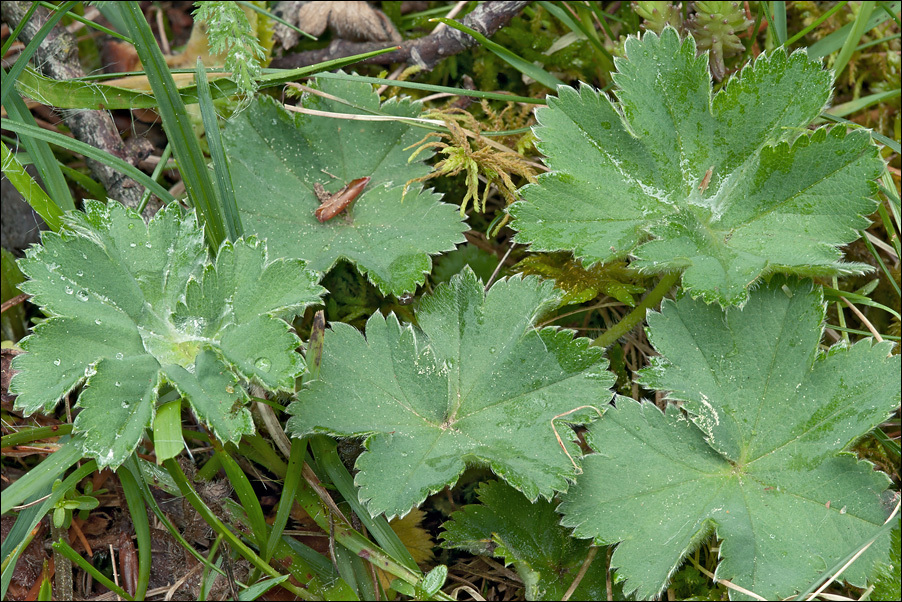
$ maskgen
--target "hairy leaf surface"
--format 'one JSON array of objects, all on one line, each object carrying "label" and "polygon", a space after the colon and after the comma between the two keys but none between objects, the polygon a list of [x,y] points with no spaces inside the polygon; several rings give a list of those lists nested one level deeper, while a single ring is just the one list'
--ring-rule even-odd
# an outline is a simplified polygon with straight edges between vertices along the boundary
[{"label": "hairy leaf surface", "polygon": [[[367,450],[357,459],[359,495],[372,514],[403,515],[429,495],[455,482],[468,463],[484,464],[531,499],[565,489],[576,471],[556,439],[550,422],[555,416],[589,404],[599,407],[610,399],[613,379],[598,348],[589,348],[587,339],[573,339],[573,332],[547,328],[537,330],[532,326],[540,312],[558,302],[551,285],[534,278],[501,280],[484,294],[482,284],[468,268],[421,301],[417,317],[421,330],[401,325],[395,316],[372,315],[367,324],[366,337],[350,326],[335,322],[326,337],[319,378],[297,394],[297,401],[290,406],[288,428],[295,437],[315,433],[365,437]],[[592,409],[583,409],[567,416],[568,423],[584,424],[598,414]],[[575,444],[567,442],[570,454],[578,453]]]},{"label": "hairy leaf surface", "polygon": [[841,262],[837,246],[855,240],[877,203],[869,198],[883,165],[867,130],[845,131],[843,126],[807,132],[805,128],[824,109],[830,97],[831,74],[801,51],[788,55],[781,49],[760,56],[713,97],[706,55],[698,57],[692,37],[682,42],[671,27],[658,36],[650,32],[625,42],[626,59],[617,59],[615,100],[585,85],[578,90],[559,86],[557,97],[548,97],[548,107],[537,110],[539,145],[552,171],[523,189],[524,200],[511,208],[518,240],[542,251],[571,250],[588,264],[635,256],[632,266],[648,273],[682,271],[684,287],[709,302],[740,305],[748,298],[748,287],[761,276],[776,272],[813,275],[861,272],[868,266]]},{"label": "hairy leaf surface", "polygon": [[[272,255],[308,258],[311,268],[326,272],[341,258],[351,261],[385,294],[399,295],[416,288],[432,268],[431,256],[454,249],[455,243],[464,242],[462,233],[466,228],[453,206],[440,202],[438,195],[414,186],[402,201],[402,190],[406,181],[425,175],[430,170],[422,161],[407,163],[410,152],[403,150],[424,136],[421,130],[401,122],[356,121],[304,114],[290,114],[270,100],[262,97],[229,123],[223,134],[231,162],[231,171],[245,230],[267,238]],[[381,104],[371,85],[327,79],[319,84],[323,92],[348,100],[351,105],[313,95],[302,100],[305,108],[347,114],[382,114],[403,117],[418,117],[419,104],[392,100]],[[320,184],[332,194],[351,181],[367,176],[372,180],[347,211],[321,224],[313,213],[321,205],[314,192],[314,184]]]},{"label": "hairy leaf surface", "polygon": [[[620,542],[611,560],[629,589],[643,598],[659,595],[683,558],[714,531],[722,541],[717,575],[768,599],[781,599],[795,594],[874,534],[889,515],[880,500],[889,482],[887,476],[843,450],[888,417],[900,401],[900,358],[889,356],[891,345],[865,340],[851,347],[835,346],[826,354],[818,352],[825,309],[821,291],[811,285],[777,277],[767,286],[755,291],[744,309],[723,310],[688,298],[664,303],[661,313],[649,313],[649,338],[661,354],[641,376],[644,386],[670,392],[671,399],[680,401],[688,416],[671,404],[664,414],[653,405],[623,398],[588,430],[587,442],[597,452],[583,458],[584,473],[559,509],[576,536],[594,538],[597,544]],[[889,537],[881,539],[842,576],[855,585],[863,585],[875,560],[885,556]]]},{"label": "hairy leaf surface", "polygon": [[302,357],[294,351],[300,342],[280,317],[290,318],[318,300],[324,289],[316,285],[319,275],[299,260],[267,261],[266,246],[252,238],[222,245],[216,260],[211,262],[204,247],[203,234],[192,215],[184,215],[175,203],[163,208],[147,226],[139,215],[117,203],[86,202],[85,211],[68,213],[61,233],[42,232],[42,246],[32,247],[19,265],[30,279],[23,287],[48,316],[21,344],[27,353],[14,358],[15,375],[9,389],[18,395],[15,405],[29,413],[52,410],[62,396],[83,383],[74,430],[85,434],[84,451],[103,465],[118,466],[130,455],[153,420],[159,385],[166,380],[175,386],[199,416],[222,441],[235,441],[254,430],[250,415],[244,406],[248,398],[238,380],[253,381],[270,390],[293,390],[295,377],[305,368]]},{"label": "hairy leaf surface", "polygon": [[[590,542],[572,538],[566,529],[559,526],[560,517],[555,511],[553,502],[541,500],[531,503],[514,489],[498,481],[490,481],[479,486],[478,495],[481,504],[469,505],[454,513],[444,527],[442,547],[459,548],[477,555],[487,555],[504,558],[505,564],[513,564],[526,586],[526,600],[561,600],[577,576],[590,551]],[[602,548],[570,597],[575,600],[607,600],[604,556],[606,551]],[[622,593],[617,586],[617,598],[622,599]]]}]

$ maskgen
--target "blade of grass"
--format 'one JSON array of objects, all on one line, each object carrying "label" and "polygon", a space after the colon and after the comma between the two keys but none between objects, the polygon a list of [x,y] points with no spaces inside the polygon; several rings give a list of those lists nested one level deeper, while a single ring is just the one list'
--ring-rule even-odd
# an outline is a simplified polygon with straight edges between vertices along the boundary
[{"label": "blade of grass", "polygon": [[[145,91],[94,83],[95,80],[109,79],[110,75],[94,76],[64,81],[44,77],[29,68],[24,71],[16,85],[21,93],[40,102],[59,108],[88,109],[121,109],[156,108],[159,104],[157,97]],[[397,50],[393,47],[333,60],[306,67],[290,70],[265,70],[265,75],[258,80],[259,90],[280,86],[305,76],[340,68],[368,58]],[[239,87],[227,77],[218,77],[210,82],[211,94],[214,99],[236,95]],[[186,105],[197,104],[197,84],[189,84],[177,90]],[[145,71],[126,74],[115,74],[116,78],[127,75],[146,75]],[[170,73],[183,73],[196,71],[192,70],[170,70]],[[499,95],[505,98],[518,98]],[[536,102],[533,98],[528,101]]]},{"label": "blade of grass", "polygon": [[787,38],[787,26],[786,3],[781,1],[772,1],[770,4],[771,10],[773,17],[772,25],[778,41],[779,45],[785,45]]},{"label": "blade of grass", "polygon": [[198,94],[198,101],[215,177],[215,181],[218,192],[219,205],[222,209],[224,224],[228,233],[228,239],[233,242],[243,235],[243,230],[230,174],[229,165],[222,142],[220,129],[217,115],[210,92],[209,84],[200,58],[197,59],[195,78]]},{"label": "blade of grass", "polygon": [[54,26],[65,16],[68,11],[79,2],[71,0],[60,6],[58,11],[48,19],[33,38],[26,46],[10,69],[9,73],[4,76],[0,85],[0,104],[6,105],[8,94],[13,88],[16,80],[27,64]]},{"label": "blade of grass", "polygon": [[[217,533],[222,535],[231,548],[251,563],[253,567],[276,579],[281,575],[265,562],[223,523],[201,499],[188,481],[178,464],[174,459],[164,461],[164,466],[175,481],[182,494],[208,525]],[[282,586],[299,597],[306,600],[313,599],[314,595],[303,588],[287,583]]]},{"label": "blade of grass", "polygon": [[52,437],[61,437],[69,434],[72,430],[72,424],[57,425],[44,427],[24,428],[0,438],[0,445],[3,449]]},{"label": "blade of grass", "polygon": [[875,6],[873,2],[862,2],[860,6],[858,14],[846,39],[833,65],[834,81],[837,81],[848,63],[860,42],[862,36],[870,29],[868,22]]},{"label": "blade of grass", "polygon": [[113,8],[117,8],[126,25],[128,34],[135,41],[135,48],[147,74],[148,80],[159,103],[158,109],[187,191],[190,203],[196,210],[198,222],[202,226],[210,249],[215,254],[227,236],[223,212],[215,193],[203,155],[190,118],[160,49],[146,20],[137,3],[130,1],[115,4]]},{"label": "blade of grass", "polygon": [[[875,140],[883,144],[891,149],[897,154],[902,153],[902,149],[899,142],[889,138],[875,131],[870,132],[874,140]],[[819,118],[836,123],[840,123],[853,128],[861,128],[862,126],[856,123],[834,115],[827,112],[822,112],[819,117]]]},{"label": "blade of grass", "polygon": [[[34,13],[37,8],[37,3],[32,3],[28,8],[22,19],[20,21],[10,34],[7,40],[3,44],[0,56],[6,57],[10,49]],[[4,77],[6,77],[5,70],[4,71]]]},{"label": "blade of grass", "polygon": [[138,580],[136,586],[135,599],[140,600],[145,598],[150,576],[152,558],[151,553],[152,542],[149,522],[145,505],[142,498],[141,491],[131,472],[127,470],[119,470],[117,473],[125,495],[130,517],[134,527],[136,536],[139,562],[138,571]]},{"label": "blade of grass", "polygon": [[[68,16],[72,19],[98,31],[105,34],[119,39],[127,43],[132,44],[132,41],[128,38],[117,32],[101,25],[89,19],[87,19],[71,10]],[[35,4],[37,4],[54,12],[59,10],[59,7],[48,2],[41,0]]]},{"label": "blade of grass", "polygon": [[[56,489],[52,491],[52,484],[57,478],[61,478],[71,463],[50,474],[50,479],[45,482],[43,486],[35,488],[31,497],[35,500],[50,494],[42,503],[30,506],[21,512],[2,545],[2,578],[0,578],[0,599],[6,599],[6,595],[17,560],[32,538],[39,521],[52,510],[56,503],[70,491],[84,478],[96,470],[97,466],[95,460],[90,460],[66,477]],[[19,479],[13,485],[27,479],[33,480],[33,470],[27,475]],[[4,490],[4,504],[6,501],[6,493],[10,489]],[[81,452],[80,445],[77,450],[80,458]]]},{"label": "blade of grass", "polygon": [[557,90],[557,87],[565,83],[545,70],[523,59],[511,51],[492,41],[480,33],[452,19],[440,18],[434,18],[429,21],[443,23],[448,26],[468,34],[483,46],[516,69],[534,80],[553,90]]},{"label": "blade of grass", "polygon": [[279,507],[268,538],[265,545],[262,549],[262,558],[269,563],[286,527],[293,501],[301,482],[301,475],[306,449],[306,442],[296,438],[291,440],[291,449],[289,459],[288,468],[281,493]]},{"label": "blade of grass", "polygon": [[[162,173],[165,169],[172,154],[172,145],[167,143],[160,157],[157,165],[151,175],[151,179],[156,182],[160,178]],[[142,214],[150,199],[151,195],[150,190],[145,190],[142,196],[137,211]]]},{"label": "blade of grass", "polygon": [[[825,57],[840,49],[848,38],[855,23],[849,23],[810,46],[807,51],[810,58],[817,59]],[[881,24],[888,19],[892,18],[892,14],[899,11],[902,4],[900,1],[885,3],[880,3],[883,5],[889,5],[890,13],[884,12],[873,14],[865,27],[865,32]]]},{"label": "blade of grass", "polygon": [[822,23],[828,19],[834,14],[848,4],[848,0],[844,0],[837,3],[806,27],[794,35],[785,42],[784,46],[790,46],[813,30]]},{"label": "blade of grass", "polygon": [[76,564],[100,583],[121,597],[129,601],[136,600],[133,597],[89,563],[69,545],[63,540],[53,543],[52,548]]},{"label": "blade of grass", "polygon": [[182,436],[181,411],[181,398],[162,404],[158,408],[153,421],[153,439],[156,458],[158,463],[168,459],[177,457],[185,448],[185,443]]},{"label": "blade of grass", "polygon": [[562,22],[572,31],[583,33],[589,42],[610,64],[605,66],[608,70],[613,63],[613,56],[605,49],[593,27],[588,26],[580,20],[576,20],[564,9],[551,2],[545,1],[540,1],[539,5]]},{"label": "blade of grass", "polygon": [[15,156],[8,148],[5,143],[0,142],[0,156],[2,156],[2,172],[19,192],[25,200],[44,221],[52,231],[58,231],[62,223],[61,219],[63,212],[50,198],[25,169]]},{"label": "blade of grass", "polygon": [[15,506],[20,505],[25,499],[33,497],[36,493],[52,483],[58,476],[82,458],[83,454],[80,440],[68,440],[59,449],[28,472],[27,478],[18,479],[3,491],[2,500],[0,504],[0,514],[6,514]]},{"label": "blade of grass", "polygon": [[228,454],[220,443],[215,438],[211,440],[215,453],[219,459],[228,479],[230,485],[238,496],[239,501],[247,514],[251,531],[250,539],[259,550],[263,550],[267,542],[267,526],[259,499],[247,476],[234,459]]},{"label": "blade of grass", "polygon": [[138,463],[145,460],[139,460],[134,453],[119,469],[124,468],[130,472],[134,478],[144,501],[174,539],[198,561],[207,567],[223,575],[223,571],[212,565],[207,558],[194,549],[184,538],[181,533],[172,523],[162,510],[151,492],[144,475]]},{"label": "blade of grass", "polygon": [[[49,145],[44,141],[27,136],[23,136],[19,139],[28,152],[42,180],[48,195],[63,212],[75,209],[75,205],[59,163]],[[10,94],[5,105],[9,119],[37,127],[36,121],[19,94]],[[3,77],[9,77],[3,69]]]},{"label": "blade of grass", "polygon": [[83,142],[74,139],[55,132],[45,130],[39,127],[17,122],[10,120],[4,120],[3,128],[21,135],[25,135],[52,143],[85,156],[108,164],[150,190],[164,202],[171,202],[176,199],[165,189],[143,172],[124,160]]},{"label": "blade of grass", "polygon": [[898,15],[898,7],[891,8],[893,3],[882,0],[877,2],[877,5],[891,18],[895,21],[898,27],[902,28],[902,15]]},{"label": "blade of grass", "polygon": [[359,501],[358,494],[351,475],[342,462],[337,452],[337,445],[334,440],[324,435],[315,435],[310,438],[310,445],[318,466],[333,484],[366,528],[370,534],[382,548],[396,560],[414,572],[420,572],[415,561],[406,547],[383,516],[372,518],[368,512]]},{"label": "blade of grass", "polygon": [[825,112],[838,117],[844,117],[867,108],[875,104],[889,101],[900,96],[900,89],[896,88],[882,92],[873,94],[831,107]]}]

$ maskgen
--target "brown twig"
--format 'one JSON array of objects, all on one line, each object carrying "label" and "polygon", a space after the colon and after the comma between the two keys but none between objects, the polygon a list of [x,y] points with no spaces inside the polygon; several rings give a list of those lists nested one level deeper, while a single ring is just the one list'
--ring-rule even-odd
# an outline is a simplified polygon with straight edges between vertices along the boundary
[{"label": "brown twig", "polygon": [[[408,63],[430,70],[444,59],[461,52],[477,44],[476,40],[469,35],[454,29],[446,27],[435,31],[431,34],[424,37],[402,42],[399,50],[367,59],[361,62],[376,64]],[[285,55],[272,61],[271,68],[298,68],[326,61],[385,48],[389,44],[385,42],[354,42],[336,39],[327,48]],[[481,3],[463,19],[463,24],[486,36],[490,36],[506,25],[528,3],[520,1],[496,1]]]}]

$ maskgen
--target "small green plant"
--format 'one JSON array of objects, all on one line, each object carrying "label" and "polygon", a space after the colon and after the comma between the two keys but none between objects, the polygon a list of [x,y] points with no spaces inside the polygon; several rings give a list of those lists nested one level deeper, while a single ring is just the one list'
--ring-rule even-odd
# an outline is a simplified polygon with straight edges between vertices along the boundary
[{"label": "small green plant", "polygon": [[855,240],[876,207],[874,179],[882,172],[882,163],[868,131],[821,127],[809,134],[804,128],[823,110],[831,94],[831,75],[801,51],[788,55],[781,49],[760,57],[714,96],[704,54],[698,57],[692,37],[681,41],[673,28],[666,28],[660,37],[650,32],[625,42],[626,58],[618,63],[616,102],[594,89],[561,87],[557,98],[549,97],[549,108],[537,110],[539,147],[552,171],[522,190],[525,201],[511,207],[516,240],[542,251],[571,250],[588,265],[634,256],[631,267],[648,274],[682,273],[682,287],[697,296],[726,305],[743,304],[750,288],[760,277],[777,272],[809,276],[860,273],[871,267],[842,261],[837,246]]},{"label": "small green plant", "polygon": [[[79,495],[76,490],[71,490],[65,493],[64,497],[57,502],[54,506],[53,515],[53,526],[57,529],[68,529],[71,525],[74,512],[79,512],[80,519],[85,520],[89,511],[98,507],[100,503],[96,496],[107,491],[103,489],[94,492],[92,484],[89,482],[85,486],[83,495]],[[58,480],[53,483],[52,491],[56,491],[62,480]]]},{"label": "small green plant", "polygon": [[21,285],[48,316],[21,345],[28,353],[15,357],[10,391],[17,394],[16,406],[28,413],[53,410],[62,397],[83,384],[76,406],[82,408],[75,420],[74,432],[84,435],[83,449],[102,466],[119,467],[131,454],[154,419],[161,390],[173,387],[221,441],[236,441],[253,430],[244,383],[254,383],[271,390],[293,390],[295,378],[304,370],[303,358],[294,351],[300,341],[280,317],[291,318],[308,305],[318,303],[323,290],[316,283],[320,275],[308,269],[303,260],[269,259],[264,244],[252,238],[222,245],[215,260],[210,259],[194,217],[173,204],[161,210],[147,226],[139,215],[117,203],[87,202],[84,211],[67,214],[61,233],[43,233],[41,246],[33,247],[19,266],[31,280]]}]

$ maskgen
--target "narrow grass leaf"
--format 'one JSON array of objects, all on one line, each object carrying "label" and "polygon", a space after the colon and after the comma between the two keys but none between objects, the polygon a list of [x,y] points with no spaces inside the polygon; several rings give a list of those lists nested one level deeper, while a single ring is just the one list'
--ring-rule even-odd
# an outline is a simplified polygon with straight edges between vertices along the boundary
[{"label": "narrow grass leaf", "polygon": [[193,125],[161,51],[145,18],[136,2],[129,1],[117,3],[112,7],[118,9],[128,29],[128,34],[135,42],[135,48],[147,74],[148,81],[157,99],[159,112],[186,188],[191,206],[197,210],[197,218],[204,231],[210,249],[215,252],[228,237],[223,210],[217,197]]},{"label": "narrow grass leaf", "polygon": [[149,189],[165,203],[175,201],[174,197],[164,188],[146,174],[124,160],[83,142],[58,133],[45,130],[35,125],[31,125],[4,119],[3,128],[21,135],[30,137],[52,143],[95,160],[103,162]]},{"label": "narrow grass leaf", "polygon": [[431,20],[443,23],[448,26],[463,32],[471,36],[487,49],[525,75],[553,90],[564,83],[553,75],[530,62],[523,59],[508,49],[490,40],[485,36],[455,20],[444,18],[437,18]]},{"label": "narrow grass leaf", "polygon": [[[40,175],[48,195],[63,212],[75,209],[75,205],[70,191],[59,162],[47,142],[27,136],[21,136],[21,143],[26,149]],[[38,127],[36,121],[25,103],[18,93],[9,96],[7,102],[4,106],[8,114],[8,119],[4,121],[4,128],[8,121],[12,120]],[[7,76],[4,69],[3,77]]]},{"label": "narrow grass leaf", "polygon": [[12,90],[19,75],[25,68],[32,57],[52,29],[68,12],[72,8],[79,3],[74,0],[72,0],[60,6],[56,13],[51,16],[43,25],[22,51],[8,73],[4,75],[0,84],[0,104],[5,106],[9,92]]},{"label": "narrow grass leaf", "polygon": [[63,212],[34,180],[17,158],[7,147],[5,143],[0,142],[0,153],[2,153],[2,168],[3,174],[18,191],[29,205],[44,221],[52,231],[56,231],[60,228]]},{"label": "narrow grass leaf", "polygon": [[222,216],[228,235],[228,239],[234,242],[243,235],[243,230],[231,178],[229,167],[229,162],[224,149],[216,110],[210,92],[210,88],[201,59],[198,57],[195,79],[197,83],[198,101],[210,154],[218,194],[219,204],[222,210]]},{"label": "narrow grass leaf", "polygon": [[117,474],[125,496],[128,509],[128,514],[135,530],[138,554],[138,578],[135,590],[135,600],[145,599],[150,577],[152,559],[151,550],[153,545],[146,506],[143,499],[141,490],[131,472],[126,469],[119,469]]}]

